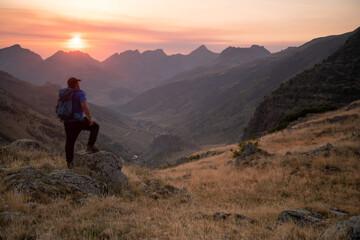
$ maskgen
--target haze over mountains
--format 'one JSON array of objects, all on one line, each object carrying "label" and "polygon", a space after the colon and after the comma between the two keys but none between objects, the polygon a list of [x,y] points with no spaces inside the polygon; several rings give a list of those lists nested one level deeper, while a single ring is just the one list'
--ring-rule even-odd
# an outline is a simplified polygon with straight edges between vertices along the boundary
[{"label": "haze over mountains", "polygon": [[[131,160],[135,154],[139,161],[148,161],[151,166],[162,166],[162,163],[171,163],[178,158],[206,144],[214,144],[233,143],[240,140],[243,130],[250,120],[256,108],[266,96],[278,88],[280,84],[321,62],[339,49],[354,32],[315,39],[299,47],[292,47],[280,52],[272,54],[263,47],[254,45],[249,48],[239,48],[229,47],[219,54],[211,52],[203,45],[186,56],[180,54],[168,56],[160,49],[141,53],[136,50],[113,55],[101,63],[87,54],[79,51],[69,52],[59,51],[45,60],[35,53],[16,45],[0,50],[0,69],[9,73],[20,79],[16,79],[1,71],[1,88],[3,93],[2,110],[9,116],[12,102],[17,106],[16,99],[22,99],[20,109],[27,108],[46,122],[55,122],[53,110],[56,103],[57,89],[64,86],[70,75],[83,79],[80,87],[86,91],[89,101],[97,105],[90,105],[92,112],[102,126],[101,142],[108,147],[121,153],[124,158]],[[6,139],[16,138],[5,128],[0,131]],[[57,136],[61,135],[62,127],[58,124],[49,124],[57,132]],[[11,119],[17,122],[10,129],[15,129],[24,117],[16,117]],[[20,110],[18,115],[30,115],[24,110]],[[31,123],[26,121],[23,131],[30,127]],[[0,122],[6,122],[6,117],[2,117]],[[39,132],[45,127],[37,126]],[[34,86],[28,83],[39,85],[47,84],[44,86]],[[318,86],[326,89],[326,84]],[[58,141],[55,145],[60,145],[60,137]],[[350,59],[356,57],[348,55]],[[44,131],[45,135],[51,131]],[[14,97],[7,98],[9,94]],[[322,73],[327,76],[328,72]],[[97,106],[102,105],[110,108]]]}]

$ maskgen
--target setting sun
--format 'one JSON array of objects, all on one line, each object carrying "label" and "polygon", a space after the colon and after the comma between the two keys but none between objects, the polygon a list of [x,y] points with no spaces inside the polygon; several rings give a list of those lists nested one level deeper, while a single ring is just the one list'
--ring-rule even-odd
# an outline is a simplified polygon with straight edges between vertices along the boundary
[{"label": "setting sun", "polygon": [[67,46],[68,48],[77,49],[81,49],[85,47],[85,44],[83,40],[80,36],[74,36],[73,38],[69,40]]}]

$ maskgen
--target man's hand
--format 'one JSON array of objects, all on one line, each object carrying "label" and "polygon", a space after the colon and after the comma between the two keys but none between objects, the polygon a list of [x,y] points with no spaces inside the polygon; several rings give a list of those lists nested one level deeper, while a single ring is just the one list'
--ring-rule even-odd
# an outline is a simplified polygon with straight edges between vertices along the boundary
[{"label": "man's hand", "polygon": [[89,120],[89,126],[92,126],[94,123],[92,119],[91,118],[87,120]]},{"label": "man's hand", "polygon": [[92,126],[94,123],[92,119],[91,120],[91,116],[90,113],[85,102],[81,102],[80,104],[85,114],[88,118],[89,124],[89,126]]}]

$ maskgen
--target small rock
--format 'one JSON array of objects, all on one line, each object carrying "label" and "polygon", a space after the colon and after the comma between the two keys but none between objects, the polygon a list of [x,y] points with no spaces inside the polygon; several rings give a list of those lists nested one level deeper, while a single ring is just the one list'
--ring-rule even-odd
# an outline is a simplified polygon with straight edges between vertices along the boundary
[{"label": "small rock", "polygon": [[23,214],[19,212],[13,212],[3,211],[5,212],[0,212],[0,221],[2,224],[7,223],[11,223],[12,221],[17,219],[23,216]]},{"label": "small rock", "polygon": [[105,209],[109,212],[114,212],[117,213],[122,211],[119,210],[114,208],[108,207]]},{"label": "small rock", "polygon": [[318,155],[321,153],[326,151],[328,152],[334,147],[329,143],[326,144],[326,145],[311,151],[307,152],[301,155],[305,156],[310,157]]},{"label": "small rock", "polygon": [[335,239],[352,240],[356,240],[360,239],[360,216],[353,216],[346,220],[339,222],[336,224],[328,228],[323,232],[319,238],[319,240],[331,240]]},{"label": "small rock", "polygon": [[285,156],[287,156],[291,155],[291,152],[286,152]]},{"label": "small rock", "polygon": [[88,199],[86,198],[79,198],[81,199],[77,199],[76,202],[77,203],[83,206],[84,205],[85,205],[88,203]]},{"label": "small rock", "polygon": [[360,105],[360,103],[354,103],[350,105],[344,110],[349,111],[353,109],[358,108]]},{"label": "small rock", "polygon": [[45,163],[41,166],[41,170],[42,169],[49,172],[55,169],[50,163]]},{"label": "small rock", "polygon": [[36,204],[37,203],[31,201],[26,203],[29,207],[34,208]]},{"label": "small rock", "polygon": [[9,144],[7,147],[12,148],[19,150],[28,151],[41,150],[41,147],[39,142],[35,140],[29,139],[19,139]]},{"label": "small rock", "polygon": [[152,227],[154,225],[151,223],[147,222],[143,224],[147,226],[149,227]]},{"label": "small rock", "polygon": [[286,210],[281,212],[278,217],[277,221],[281,223],[286,222],[288,222],[296,224],[302,226],[316,225],[317,226],[324,226],[325,224],[321,221],[323,218],[323,216],[317,213],[311,212],[301,208],[294,210]]},{"label": "small rock", "polygon": [[340,218],[346,216],[346,213],[342,212],[339,210],[335,208],[329,206],[323,205],[323,207],[327,209],[332,213],[334,214],[336,218]]},{"label": "small rock", "polygon": [[234,163],[235,162],[231,160],[229,161],[224,164],[225,166],[229,165],[233,165]]},{"label": "small rock", "polygon": [[341,168],[340,170],[338,167],[326,165],[325,168],[325,172],[328,173],[332,173],[341,172]]},{"label": "small rock", "polygon": [[213,214],[213,219],[216,220],[224,220],[228,218],[228,217],[232,215],[230,213],[216,212]]},{"label": "small rock", "polygon": [[244,220],[247,218],[243,215],[239,214],[235,214],[235,218],[239,220]]}]

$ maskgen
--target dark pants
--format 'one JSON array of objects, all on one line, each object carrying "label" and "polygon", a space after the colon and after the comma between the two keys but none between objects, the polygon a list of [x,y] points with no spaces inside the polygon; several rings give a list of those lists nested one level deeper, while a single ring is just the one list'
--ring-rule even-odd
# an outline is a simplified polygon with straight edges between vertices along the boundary
[{"label": "dark pants", "polygon": [[66,159],[68,163],[72,162],[74,157],[74,148],[75,142],[78,136],[82,130],[86,130],[90,131],[90,137],[89,135],[88,145],[94,145],[96,141],[99,130],[99,126],[98,124],[94,122],[95,123],[91,126],[90,127],[89,122],[87,118],[83,118],[85,119],[82,121],[64,123],[65,130],[66,134],[66,146],[65,144]]}]

